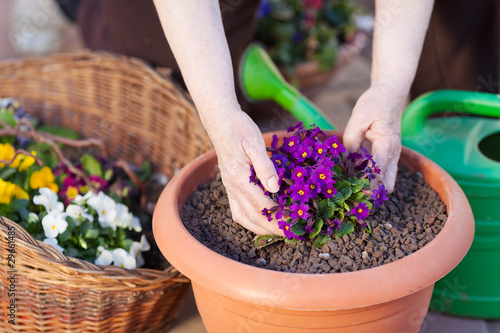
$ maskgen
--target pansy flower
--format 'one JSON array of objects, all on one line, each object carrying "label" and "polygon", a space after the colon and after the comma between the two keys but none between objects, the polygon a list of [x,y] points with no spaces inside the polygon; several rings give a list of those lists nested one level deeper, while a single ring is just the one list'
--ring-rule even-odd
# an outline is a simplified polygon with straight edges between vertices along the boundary
[{"label": "pansy flower", "polygon": [[319,141],[315,143],[313,152],[311,156],[314,160],[317,160],[327,155],[328,149],[326,145],[322,142]]},{"label": "pansy flower", "polygon": [[329,153],[333,155],[333,156],[337,156],[341,153],[345,153],[346,151],[345,147],[341,144],[336,136],[331,136],[331,137],[326,140],[325,139],[325,144],[328,148]]},{"label": "pansy flower", "polygon": [[388,200],[387,194],[387,190],[386,190],[384,185],[383,184],[379,184],[377,189],[374,189],[373,194],[371,197],[374,201],[374,207],[376,208],[383,204],[386,200]]},{"label": "pansy flower", "polygon": [[368,207],[365,203],[360,203],[362,204],[358,204],[353,207],[350,212],[351,214],[355,215],[358,220],[362,220],[366,219],[369,215],[369,211],[370,211]]},{"label": "pansy flower", "polygon": [[311,216],[308,212],[309,208],[309,205],[305,204],[304,203],[300,204],[294,202],[290,207],[290,211],[291,211],[290,217],[293,219],[301,219],[306,220]]},{"label": "pansy flower", "polygon": [[328,225],[327,232],[329,234],[333,234],[339,228],[340,224],[341,223],[339,219],[335,219]]},{"label": "pansy flower", "polygon": [[314,170],[314,171],[311,177],[311,180],[317,183],[322,184],[330,184],[335,183],[335,181],[332,177],[332,173],[331,169],[325,166],[321,165]]},{"label": "pansy flower", "polygon": [[311,156],[312,152],[312,149],[308,146],[304,144],[305,145],[301,145],[295,150],[294,151],[292,155],[298,162],[302,162],[304,161]]},{"label": "pansy flower", "polygon": [[262,215],[264,215],[268,220],[270,223],[272,220],[272,213],[271,209],[265,208],[262,211]]},{"label": "pansy flower", "polygon": [[273,162],[275,166],[275,168],[287,166],[288,160],[286,156],[281,154],[274,154],[271,159]]}]

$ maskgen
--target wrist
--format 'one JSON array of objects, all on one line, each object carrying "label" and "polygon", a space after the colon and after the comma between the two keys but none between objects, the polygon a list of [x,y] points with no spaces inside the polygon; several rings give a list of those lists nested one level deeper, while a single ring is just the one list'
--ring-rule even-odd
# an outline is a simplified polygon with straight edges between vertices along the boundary
[{"label": "wrist", "polygon": [[370,88],[375,89],[381,94],[389,98],[394,99],[398,101],[405,100],[409,93],[411,86],[411,82],[408,80],[388,79],[390,80],[384,79],[380,79],[372,81]]}]

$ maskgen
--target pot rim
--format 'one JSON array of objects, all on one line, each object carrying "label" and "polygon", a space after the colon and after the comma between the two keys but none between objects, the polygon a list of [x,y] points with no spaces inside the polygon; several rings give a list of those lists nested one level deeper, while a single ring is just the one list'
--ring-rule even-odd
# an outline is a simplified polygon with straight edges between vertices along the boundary
[{"label": "pot rim", "polygon": [[[182,169],[169,183],[160,196],[153,217],[153,232],[161,251],[168,261],[195,284],[200,284],[219,294],[244,302],[281,308],[306,310],[347,309],[363,307],[382,303],[409,295],[431,285],[451,271],[463,258],[471,245],[474,234],[474,220],[468,200],[458,184],[438,165],[422,155],[408,148],[403,147],[400,161],[413,172],[420,171],[425,181],[435,189],[447,207],[448,219],[443,229],[433,240],[421,249],[394,262],[373,268],[350,272],[325,274],[287,273],[260,268],[238,262],[223,256],[206,247],[192,236],[182,223],[179,212],[186,199],[201,184],[213,178],[217,167],[217,158],[214,150],[195,159]],[[285,131],[264,134],[264,138],[268,140],[275,134],[279,136],[287,135]],[[326,131],[330,134],[341,136],[341,132]]]}]

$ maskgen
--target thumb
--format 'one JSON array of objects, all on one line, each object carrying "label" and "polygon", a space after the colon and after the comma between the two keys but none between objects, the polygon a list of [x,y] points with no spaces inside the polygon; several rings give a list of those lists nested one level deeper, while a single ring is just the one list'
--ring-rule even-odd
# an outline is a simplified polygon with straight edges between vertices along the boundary
[{"label": "thumb", "polygon": [[353,113],[346,127],[343,137],[343,143],[345,147],[348,152],[355,152],[359,150],[365,138],[365,133],[367,129],[365,125],[364,127],[360,122],[356,121],[356,117]]},{"label": "thumb", "polygon": [[274,193],[279,191],[278,176],[274,166],[266,151],[263,141],[262,144],[257,147],[252,148],[247,151],[247,156],[249,157],[257,175],[265,189],[270,192]]}]

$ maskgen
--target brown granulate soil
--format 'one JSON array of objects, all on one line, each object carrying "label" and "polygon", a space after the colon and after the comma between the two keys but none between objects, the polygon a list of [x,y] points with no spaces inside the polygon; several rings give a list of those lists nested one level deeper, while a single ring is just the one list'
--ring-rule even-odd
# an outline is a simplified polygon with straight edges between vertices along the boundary
[{"label": "brown granulate soil", "polygon": [[320,249],[312,249],[312,240],[296,245],[280,242],[261,249],[256,249],[253,240],[255,235],[232,220],[227,196],[219,175],[211,183],[200,186],[197,192],[193,193],[184,205],[181,214],[182,221],[191,234],[207,247],[224,256],[243,263],[272,270],[303,273],[330,273],[354,271],[378,266],[398,260],[418,250],[434,239],[443,227],[447,219],[446,207],[434,190],[424,182],[420,174],[413,174],[400,165],[395,189],[387,202],[370,216],[373,228],[373,235],[359,230],[331,241]]}]

